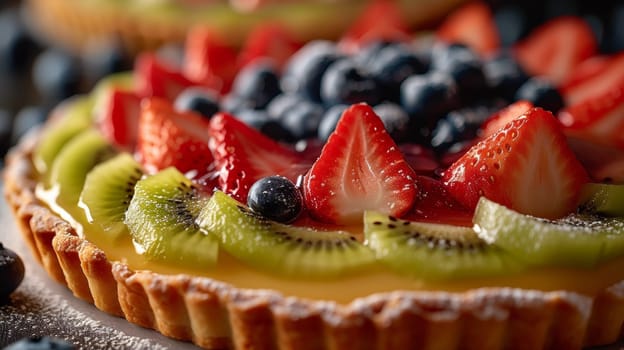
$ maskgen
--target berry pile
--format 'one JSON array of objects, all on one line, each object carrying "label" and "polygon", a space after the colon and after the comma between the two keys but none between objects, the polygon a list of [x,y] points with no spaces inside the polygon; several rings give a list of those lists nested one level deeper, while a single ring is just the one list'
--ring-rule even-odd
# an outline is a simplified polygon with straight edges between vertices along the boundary
[{"label": "berry pile", "polygon": [[553,84],[546,80],[529,76],[511,54],[499,54],[486,59],[466,45],[436,42],[432,45],[420,42],[428,39],[424,37],[415,43],[399,41],[376,41],[368,43],[353,53],[344,52],[338,44],[322,41],[309,42],[281,67],[270,60],[255,60],[245,66],[233,81],[232,90],[219,101],[213,91],[198,95],[197,89],[182,94],[175,103],[178,107],[199,112],[209,117],[219,110],[225,110],[278,141],[290,143],[312,139],[317,139],[324,142],[334,129],[340,115],[350,104],[364,102],[372,106],[383,121],[385,127],[397,143],[416,143],[429,146],[440,155],[456,144],[475,138],[479,125],[495,110],[516,100],[525,100],[555,112],[563,106],[562,98]]},{"label": "berry pile", "polygon": [[[588,181],[586,170],[595,182],[618,177],[610,152],[622,153],[620,134],[601,125],[620,125],[624,75],[622,54],[598,55],[598,39],[587,22],[577,17],[559,17],[548,21],[511,46],[503,48],[492,10],[483,2],[471,2],[452,13],[434,33],[411,35],[385,1],[370,8],[394,21],[358,23],[339,42],[315,41],[303,45],[277,24],[261,25],[239,51],[210,29],[201,27],[190,33],[179,66],[151,52],[137,58],[131,86],[112,83],[111,93],[98,102],[97,124],[108,140],[125,150],[135,152],[148,174],[173,166],[184,173],[192,172],[194,181],[210,192],[216,188],[270,216],[275,210],[260,203],[279,203],[285,197],[298,198],[296,191],[302,190],[304,203],[280,208],[289,214],[281,221],[290,221],[299,214],[289,211],[303,207],[312,218],[332,225],[358,221],[363,210],[378,209],[396,216],[410,216],[422,186],[440,195],[425,201],[432,206],[419,208],[417,216],[442,217],[441,212],[454,212],[459,221],[468,220],[482,194],[521,212],[556,218],[573,209],[580,186]],[[299,185],[268,186],[276,190],[251,190],[257,181],[274,174]],[[546,186],[540,193],[554,192],[549,208],[541,208],[544,198],[505,190]],[[583,155],[587,142],[601,148],[602,158]],[[550,168],[540,184],[532,175],[534,166]],[[529,120],[509,126],[519,115]],[[529,164],[524,159],[546,153]],[[575,40],[562,41],[562,35]]]}]

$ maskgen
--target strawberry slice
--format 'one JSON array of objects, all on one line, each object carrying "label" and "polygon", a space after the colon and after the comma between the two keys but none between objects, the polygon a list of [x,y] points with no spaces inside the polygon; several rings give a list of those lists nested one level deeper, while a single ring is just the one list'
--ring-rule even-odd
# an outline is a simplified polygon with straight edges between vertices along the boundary
[{"label": "strawberry slice", "polygon": [[521,213],[547,218],[558,218],[572,212],[576,207],[580,187],[589,180],[587,173],[567,144],[557,119],[550,113],[540,108],[534,108],[509,123],[502,129],[481,141],[445,171],[442,179],[448,191],[461,203],[469,209],[474,209],[481,195]]},{"label": "strawberry slice", "polygon": [[202,26],[191,29],[187,36],[185,47],[185,60],[183,66],[183,70],[186,76],[214,90],[224,93],[229,90],[238,70],[237,61],[237,53],[233,46],[229,45],[225,39],[217,31],[207,27]]},{"label": "strawberry slice", "polygon": [[567,105],[572,105],[601,95],[608,91],[620,88],[624,81],[624,52],[613,56],[598,56],[590,58],[579,65],[566,81],[562,84],[561,91]]},{"label": "strawberry slice", "polygon": [[549,21],[536,29],[514,47],[514,51],[518,60],[527,72],[535,76],[544,76],[552,82],[558,84],[571,74],[577,65],[597,53],[597,43],[591,28],[582,18],[568,16],[564,16]]},{"label": "strawberry slice", "polygon": [[272,59],[276,66],[281,69],[285,63],[303,44],[296,40],[291,32],[285,27],[278,23],[264,23],[255,28],[249,35],[239,55],[239,67],[243,67],[254,60],[262,57]]},{"label": "strawberry slice", "polygon": [[137,153],[144,167],[148,173],[154,173],[165,168],[172,166],[195,179],[200,179],[209,175],[213,169],[213,158],[209,148],[209,122],[201,115],[191,112],[177,112],[168,101],[155,98],[144,100],[141,105],[137,143]]},{"label": "strawberry slice", "polygon": [[101,108],[96,108],[100,112],[97,116],[97,124],[99,129],[106,138],[112,143],[127,151],[133,151],[136,144],[140,106],[141,99],[135,92],[113,88],[105,99]]},{"label": "strawberry slice", "polygon": [[498,111],[491,116],[482,124],[478,133],[480,137],[485,138],[495,133],[514,119],[522,115],[527,111],[534,107],[531,102],[524,100],[520,100]]},{"label": "strawberry slice", "polygon": [[561,111],[558,116],[565,129],[565,134],[595,141],[593,142],[600,143],[624,149],[624,77],[622,81],[614,90],[609,90],[598,96],[584,100]]},{"label": "strawberry slice", "polygon": [[274,175],[282,175],[294,182],[308,169],[302,155],[280,144],[232,116],[224,113],[220,113],[212,117],[210,124],[210,148],[213,153],[217,170],[219,174],[219,182],[221,190],[242,202],[246,202],[249,189],[255,181],[263,177]]},{"label": "strawberry slice", "polygon": [[416,198],[417,190],[415,182],[416,174],[408,164],[397,146],[385,129],[381,120],[367,104],[357,104],[348,108],[343,114],[334,131],[330,136],[319,157],[304,178],[304,197],[306,206],[312,216],[321,221],[330,223],[347,224],[361,223],[363,212],[367,210],[375,210],[384,212],[390,215],[401,216],[411,208]]},{"label": "strawberry slice", "polygon": [[173,101],[181,91],[188,87],[193,86],[198,84],[187,78],[176,68],[157,58],[155,54],[151,53],[144,53],[139,56],[136,61],[135,74],[138,94],[143,97],[153,97],[166,98]]},{"label": "strawberry slice", "polygon": [[437,38],[448,43],[461,43],[467,45],[477,52],[483,55],[488,55],[493,53],[499,49],[500,44],[500,40],[497,27],[494,21],[492,12],[489,6],[485,2],[475,1],[464,5],[449,15],[440,26],[436,33]]},{"label": "strawberry slice", "polygon": [[388,0],[372,0],[355,21],[351,25],[340,40],[339,45],[344,52],[352,53],[374,41],[408,41],[410,37],[409,27],[405,21],[398,6],[396,1]]},{"label": "strawberry slice", "polygon": [[446,224],[458,226],[472,226],[473,211],[466,208],[451,196],[443,185],[441,181],[425,176],[418,175],[417,180],[418,193],[413,209],[405,215],[404,219],[412,221],[428,222]]},{"label": "strawberry slice", "polygon": [[568,135],[568,144],[589,174],[592,182],[600,182],[620,184],[624,184],[624,150],[620,149],[590,140],[580,138]]}]

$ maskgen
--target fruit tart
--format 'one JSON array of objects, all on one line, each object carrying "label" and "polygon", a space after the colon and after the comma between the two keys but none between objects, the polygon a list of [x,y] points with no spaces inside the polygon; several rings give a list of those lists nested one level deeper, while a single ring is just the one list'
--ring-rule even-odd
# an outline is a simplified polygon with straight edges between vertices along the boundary
[{"label": "fruit tart", "polygon": [[[5,196],[32,251],[51,276],[97,308],[173,338],[186,340],[208,349],[460,349],[575,349],[621,341],[624,318],[624,153],[622,141],[624,76],[622,55],[598,56],[594,36],[585,21],[570,17],[553,19],[512,47],[502,49],[488,7],[475,2],[458,9],[434,33],[419,35],[402,32],[400,22],[389,22],[349,32],[338,42],[314,41],[288,53],[258,45],[234,53],[221,49],[213,31],[196,31],[187,43],[185,60],[179,68],[150,53],[139,56],[134,71],[106,78],[88,96],[78,96],[57,107],[44,127],[26,137],[8,156],[5,172]],[[570,32],[575,41],[559,40]]]},{"label": "fruit tart", "polygon": [[118,38],[130,52],[153,49],[165,43],[182,42],[188,30],[198,24],[207,24],[227,35],[230,42],[235,45],[242,43],[251,29],[267,21],[278,22],[289,29],[297,39],[302,41],[319,38],[336,39],[369,3],[374,3],[383,8],[387,2],[396,3],[409,26],[424,26],[438,20],[464,0],[447,0],[441,1],[421,0],[417,2],[404,0],[339,0],[334,1],[318,0],[295,1],[291,0],[230,0],[163,0],[151,1],[91,0],[85,1],[51,0],[27,0],[27,10],[33,19],[34,29],[44,37],[62,46],[79,52],[89,47],[96,41]]}]

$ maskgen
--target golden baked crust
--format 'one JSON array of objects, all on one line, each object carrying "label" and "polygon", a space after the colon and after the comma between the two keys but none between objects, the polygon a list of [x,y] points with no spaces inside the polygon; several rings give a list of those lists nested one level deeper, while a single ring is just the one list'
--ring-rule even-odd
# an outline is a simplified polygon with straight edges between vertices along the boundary
[{"label": "golden baked crust", "polygon": [[[166,43],[179,43],[183,42],[190,27],[197,24],[208,24],[222,30],[233,44],[241,44],[251,29],[263,21],[279,21],[291,29],[298,39],[305,41],[313,39],[334,39],[347,28],[364,6],[365,2],[358,0],[348,0],[346,6],[340,7],[333,1],[318,1],[314,8],[307,11],[297,11],[297,1],[282,5],[282,9],[261,10],[258,16],[232,11],[215,11],[218,15],[212,15],[210,8],[187,11],[180,9],[170,11],[153,8],[158,6],[146,1],[142,2],[136,1],[139,5],[132,6],[132,2],[112,0],[92,0],[84,1],[56,0],[27,0],[27,7],[34,20],[38,33],[74,51],[79,52],[99,38],[116,37],[120,39],[128,50],[133,53],[154,49]],[[401,0],[403,13],[409,25],[422,27],[436,21],[465,0]]]},{"label": "golden baked crust", "polygon": [[103,251],[77,235],[71,225],[49,210],[34,194],[36,174],[30,160],[36,134],[32,134],[11,151],[7,158],[4,174],[4,194],[15,216],[19,229],[36,257],[54,279],[66,285],[76,296],[93,304],[99,309],[144,327],[152,328],[169,337],[189,341],[208,349],[460,349],[577,349],[583,346],[613,343],[621,338],[624,321],[624,280],[606,289],[593,298],[569,292],[545,292],[505,288],[484,288],[461,293],[400,291],[373,295],[342,305],[332,302],[287,297],[271,290],[243,290],[209,278],[180,275],[162,275],[147,271],[134,271],[122,263],[108,261]]}]

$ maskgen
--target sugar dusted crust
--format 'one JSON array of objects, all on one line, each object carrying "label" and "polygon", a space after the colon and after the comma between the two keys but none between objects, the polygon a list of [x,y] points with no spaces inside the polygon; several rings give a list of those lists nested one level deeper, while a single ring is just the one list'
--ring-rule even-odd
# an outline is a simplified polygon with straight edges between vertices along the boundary
[{"label": "sugar dusted crust", "polygon": [[162,275],[146,271],[134,271],[122,263],[109,261],[102,250],[78,236],[70,224],[49,210],[34,194],[35,174],[30,158],[37,134],[32,134],[21,142],[8,156],[4,173],[4,193],[21,232],[35,256],[51,277],[67,286],[76,296],[93,304],[102,311],[122,317],[143,327],[152,328],[169,337],[189,341],[208,349],[456,349],[578,349],[583,346],[613,343],[623,337],[624,311],[624,280],[608,288],[592,298],[569,292],[544,292],[505,288],[485,288],[462,293],[400,291],[373,295],[342,305],[328,301],[318,301],[287,297],[271,290],[243,290],[212,279],[185,275]]}]

